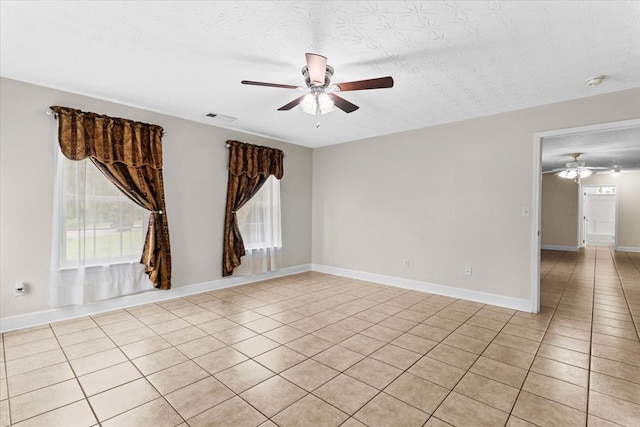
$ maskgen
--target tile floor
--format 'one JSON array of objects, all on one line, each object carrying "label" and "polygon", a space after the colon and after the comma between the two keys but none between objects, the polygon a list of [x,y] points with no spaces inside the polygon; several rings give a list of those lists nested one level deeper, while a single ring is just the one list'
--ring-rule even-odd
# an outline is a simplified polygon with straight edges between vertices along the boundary
[{"label": "tile floor", "polygon": [[578,253],[542,252],[542,311],[538,315],[317,273],[309,273],[3,334],[2,339],[0,425],[25,426],[339,426],[414,426],[640,425],[640,253],[615,253],[603,246]]}]

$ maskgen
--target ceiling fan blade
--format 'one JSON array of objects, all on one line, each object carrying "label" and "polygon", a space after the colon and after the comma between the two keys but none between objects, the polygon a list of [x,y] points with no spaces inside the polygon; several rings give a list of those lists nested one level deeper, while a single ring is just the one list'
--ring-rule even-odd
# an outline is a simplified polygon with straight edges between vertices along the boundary
[{"label": "ceiling fan blade", "polygon": [[298,89],[298,86],[289,85],[272,83],[258,82],[254,81],[242,80],[240,84],[251,85],[281,88],[294,89]]},{"label": "ceiling fan blade", "polygon": [[350,113],[359,109],[359,107],[352,103],[334,94],[328,92],[328,96],[333,100],[334,106],[342,110],[347,113]]},{"label": "ceiling fan blade", "polygon": [[279,108],[278,107],[278,111],[285,111],[290,110],[294,107],[298,105],[303,99],[306,95],[303,95],[297,98],[285,105]]},{"label": "ceiling fan blade", "polygon": [[392,77],[388,76],[379,78],[356,81],[342,83],[338,83],[337,86],[341,92],[346,91],[363,90],[370,89],[389,88],[393,87],[394,82]]},{"label": "ceiling fan blade", "polygon": [[326,70],[327,62],[327,58],[321,55],[310,53],[305,54],[309,75],[310,81],[312,85],[324,85],[325,81]]}]

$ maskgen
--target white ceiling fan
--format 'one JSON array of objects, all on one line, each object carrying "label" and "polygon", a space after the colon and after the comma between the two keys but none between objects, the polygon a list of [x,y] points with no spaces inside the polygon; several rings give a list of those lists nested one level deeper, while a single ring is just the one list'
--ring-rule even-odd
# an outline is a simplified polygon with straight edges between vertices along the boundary
[{"label": "white ceiling fan", "polygon": [[574,161],[567,162],[564,168],[557,168],[543,173],[553,173],[557,176],[568,179],[574,179],[575,182],[579,183],[581,178],[585,178],[593,174],[597,170],[605,170],[610,168],[600,167],[587,167],[585,162],[581,161],[578,161],[578,157],[583,153],[572,153],[571,156]]}]

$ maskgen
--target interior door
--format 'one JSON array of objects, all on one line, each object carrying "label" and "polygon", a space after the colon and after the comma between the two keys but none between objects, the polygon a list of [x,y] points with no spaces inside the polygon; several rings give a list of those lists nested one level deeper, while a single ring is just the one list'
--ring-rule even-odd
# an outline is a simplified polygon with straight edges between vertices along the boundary
[{"label": "interior door", "polygon": [[589,186],[584,188],[583,199],[584,241],[587,246],[597,245],[608,246],[614,246],[616,239],[616,190],[616,186]]}]

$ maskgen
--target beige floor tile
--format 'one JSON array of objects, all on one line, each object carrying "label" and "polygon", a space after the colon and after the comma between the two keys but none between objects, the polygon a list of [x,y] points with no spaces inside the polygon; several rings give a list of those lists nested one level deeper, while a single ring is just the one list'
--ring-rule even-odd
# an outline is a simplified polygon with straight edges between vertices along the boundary
[{"label": "beige floor tile", "polygon": [[279,373],[307,359],[307,357],[284,346],[281,346],[255,357],[254,360],[274,372]]},{"label": "beige floor tile", "polygon": [[286,427],[311,426],[323,427],[346,426],[343,422],[349,417],[343,412],[312,395],[307,395],[295,403],[276,415],[273,419],[279,426]]},{"label": "beige floor tile", "polygon": [[527,373],[526,370],[495,360],[487,358],[481,356],[468,371],[478,374],[487,378],[492,379],[516,388],[520,388],[523,383]]},{"label": "beige floor tile", "polygon": [[215,338],[229,345],[234,344],[252,337],[256,336],[257,334],[249,329],[242,326],[236,326],[214,334],[213,335]]},{"label": "beige floor tile", "polygon": [[122,351],[126,354],[129,359],[134,359],[171,347],[171,344],[163,338],[159,336],[155,336],[137,341],[120,347]]},{"label": "beige floor tile", "polygon": [[66,381],[43,388],[9,399],[12,423],[16,423],[35,416],[80,400],[85,398],[76,379]]},{"label": "beige floor tile", "polygon": [[183,343],[175,347],[188,357],[192,359],[219,349],[227,346],[220,341],[210,336],[206,336],[190,341]]},{"label": "beige floor tile", "polygon": [[162,395],[166,395],[178,389],[196,382],[210,375],[209,373],[192,361],[190,360],[185,362],[160,371],[146,377]]},{"label": "beige floor tile", "polygon": [[6,361],[5,366],[7,377],[24,373],[67,361],[66,357],[61,349],[52,350],[10,361]]},{"label": "beige floor tile", "polygon": [[287,343],[286,346],[296,351],[309,357],[311,357],[320,352],[323,351],[332,346],[332,343],[329,342],[313,335],[306,335],[302,337]]},{"label": "beige floor tile", "polygon": [[606,395],[596,391],[591,391],[589,397],[589,414],[620,425],[629,426],[635,426],[640,418],[640,406],[630,402]]},{"label": "beige floor tile", "polygon": [[63,350],[69,360],[71,360],[93,354],[116,347],[112,340],[106,337],[104,337],[64,347]]},{"label": "beige floor tile", "polygon": [[50,411],[13,425],[19,427],[51,427],[55,426],[66,427],[88,427],[97,425],[97,421],[87,401],[81,400],[76,402]]},{"label": "beige floor tile", "polygon": [[405,372],[386,388],[384,392],[397,398],[427,413],[432,414],[449,393],[449,389],[440,386],[436,384],[409,373]]},{"label": "beige floor tile", "polygon": [[543,343],[540,347],[538,354],[538,356],[543,357],[572,365],[581,368],[588,369],[589,365],[589,355],[571,350],[546,344]]},{"label": "beige floor tile", "polygon": [[405,333],[390,343],[392,344],[414,352],[424,355],[430,350],[437,345],[436,341],[431,340],[409,333]]},{"label": "beige floor tile", "polygon": [[339,371],[344,371],[365,357],[361,354],[338,345],[336,345],[314,356],[313,359]]},{"label": "beige floor tile", "polygon": [[133,362],[136,366],[145,376],[164,369],[184,362],[189,359],[174,347],[169,348],[134,359]]},{"label": "beige floor tile", "polygon": [[134,330],[141,328],[147,328],[144,324],[137,319],[127,319],[127,320],[111,323],[107,325],[102,326],[103,331],[110,336],[117,334]]},{"label": "beige floor tile", "polygon": [[576,339],[575,338],[567,337],[551,333],[547,333],[543,339],[543,343],[553,345],[559,347],[565,348],[583,353],[590,353],[590,342]]},{"label": "beige floor tile", "polygon": [[631,402],[640,406],[640,384],[638,384],[610,376],[601,374],[593,371],[590,376],[590,381],[589,385],[590,389],[613,397]]},{"label": "beige floor tile", "polygon": [[110,335],[110,337],[114,343],[119,346],[123,346],[129,344],[145,339],[155,337],[158,335],[155,332],[146,326],[144,326],[131,330],[125,331],[115,334]]},{"label": "beige floor tile", "polygon": [[228,319],[239,324],[244,325],[248,324],[248,323],[262,319],[269,319],[264,316],[255,312],[250,310],[248,310],[235,313],[227,316]]},{"label": "beige floor tile", "polygon": [[70,345],[76,344],[95,339],[100,338],[106,337],[106,334],[98,327],[96,326],[91,328],[63,335],[57,337],[58,341],[62,347],[66,347]]},{"label": "beige floor tile", "polygon": [[234,396],[234,393],[213,377],[207,377],[203,379],[166,395],[167,400],[183,418],[188,419],[197,415]]},{"label": "beige floor tile", "polygon": [[[401,369],[407,369],[420,358],[420,354],[414,352],[391,344],[388,344],[371,354],[370,357],[384,362]],[[419,340],[423,338],[415,337]]]},{"label": "beige floor tile", "polygon": [[306,335],[306,332],[300,330],[292,327],[288,325],[284,325],[274,329],[267,332],[262,335],[273,340],[281,344],[285,344],[289,342],[297,339]]},{"label": "beige floor tile", "polygon": [[210,320],[203,323],[198,324],[198,328],[199,328],[208,334],[212,335],[229,329],[238,326],[238,324],[232,321],[225,318],[215,318],[217,319]]},{"label": "beige floor tile", "polygon": [[200,356],[193,360],[210,373],[214,374],[230,367],[238,364],[248,359],[246,356],[230,347],[228,347]]},{"label": "beige floor tile", "polygon": [[387,394],[381,393],[369,402],[353,416],[370,427],[383,427],[392,425],[399,426],[422,426],[430,416],[428,414],[413,407]]},{"label": "beige floor tile", "polygon": [[349,414],[353,414],[375,395],[379,392],[376,389],[362,382],[342,374],[339,375],[314,391],[313,393],[318,397]]},{"label": "beige floor tile", "polygon": [[527,352],[521,351],[494,343],[491,343],[482,354],[482,356],[495,360],[524,369],[529,369],[533,360],[535,355]]},{"label": "beige floor tile", "polygon": [[414,327],[424,319],[419,321],[415,321],[398,316],[400,315],[396,315],[386,319],[379,323],[382,326],[388,327],[402,332],[406,332]]},{"label": "beige floor tile", "polygon": [[358,333],[367,328],[374,325],[375,323],[356,317],[350,317],[335,323],[338,326],[353,332]]},{"label": "beige floor tile", "polygon": [[125,427],[142,426],[165,427],[173,427],[179,424],[182,420],[179,414],[162,398],[158,398],[126,412],[107,421],[102,423],[102,427]]},{"label": "beige floor tile", "polygon": [[12,376],[7,378],[8,394],[13,397],[45,387],[65,381],[75,377],[68,363],[63,362],[57,364],[38,369],[21,374]]},{"label": "beige floor tile", "polygon": [[202,413],[188,421],[189,427],[208,427],[217,425],[224,426],[235,426],[239,427],[248,426],[256,426],[267,420],[263,415],[239,397],[236,396]]},{"label": "beige floor tile", "polygon": [[240,396],[267,417],[271,417],[303,397],[308,393],[306,391],[279,376],[275,376],[243,392]]},{"label": "beige floor tile", "polygon": [[538,396],[569,406],[583,412],[586,412],[587,396],[587,389],[576,385],[543,375],[534,372],[530,372],[527,377],[523,385],[522,390],[527,391]]},{"label": "beige floor tile", "polygon": [[346,370],[344,373],[367,384],[376,388],[382,390],[401,374],[402,374],[402,370],[399,369],[387,364],[368,357],[367,357]]},{"label": "beige floor tile", "polygon": [[232,346],[233,348],[249,357],[254,357],[258,355],[266,352],[275,348],[280,344],[263,336],[259,335],[253,337],[237,343]]},{"label": "beige floor tile", "polygon": [[339,344],[340,346],[359,353],[366,356],[372,353],[385,345],[385,342],[372,338],[362,335],[358,334],[344,341]]},{"label": "beige floor tile", "polygon": [[456,332],[454,332],[442,341],[443,343],[456,348],[479,355],[485,350],[489,343],[486,341],[479,339],[460,334]]},{"label": "beige floor tile", "polygon": [[507,427],[536,427],[536,425],[529,422],[521,419],[512,415],[511,415],[508,420],[506,426]]},{"label": "beige floor tile", "polygon": [[585,425],[586,419],[586,414],[578,410],[524,391],[522,391],[519,396],[512,412],[513,415],[519,418],[541,426],[554,425],[563,426],[576,425]]},{"label": "beige floor tile", "polygon": [[96,327],[98,325],[89,317],[81,317],[83,318],[74,319],[67,321],[53,323],[50,325],[56,335],[59,336],[79,331]]},{"label": "beige floor tile", "polygon": [[592,348],[592,355],[595,356],[621,362],[640,367],[640,358],[637,351],[630,351],[619,348],[593,343]]},{"label": "beige floor tile", "polygon": [[313,391],[339,374],[339,372],[331,368],[312,359],[309,359],[288,369],[281,373],[281,376],[308,391]]},{"label": "beige floor tile", "polygon": [[81,376],[78,379],[86,396],[92,396],[115,387],[135,380],[141,377],[140,373],[130,361],[129,361]]},{"label": "beige floor tile", "polygon": [[8,400],[0,400],[0,427],[8,427],[10,426],[9,407]]},{"label": "beige floor tile", "polygon": [[490,342],[496,337],[498,332],[496,331],[467,323],[466,323],[457,328],[455,332],[462,335],[479,339]]},{"label": "beige floor tile", "polygon": [[333,324],[320,329],[313,332],[313,335],[321,338],[334,344],[341,342],[355,335],[355,333],[340,327]]},{"label": "beige floor tile", "polygon": [[592,356],[591,361],[591,369],[592,371],[622,379],[633,382],[640,385],[640,367],[635,366],[603,358]]},{"label": "beige floor tile", "polygon": [[469,319],[466,323],[472,325],[481,327],[492,330],[497,332],[501,330],[505,325],[506,321],[497,320],[488,318],[481,316],[475,315]]},{"label": "beige floor tile", "polygon": [[262,366],[252,360],[248,360],[216,374],[215,377],[236,393],[240,393],[269,378],[273,376],[273,372]]},{"label": "beige floor tile", "polygon": [[452,392],[443,402],[438,408],[434,414],[438,418],[455,425],[493,426],[504,425],[508,419],[508,414],[470,398],[454,392]]},{"label": "beige floor tile", "polygon": [[277,328],[284,325],[282,323],[276,320],[269,318],[264,318],[252,321],[244,324],[244,326],[260,334],[264,334],[266,332]]},{"label": "beige floor tile", "polygon": [[452,426],[452,425],[433,416],[431,416],[425,425],[425,427],[448,427]]},{"label": "beige floor tile", "polygon": [[118,364],[127,361],[127,357],[122,352],[119,348],[114,348],[108,350],[69,361],[77,377]]},{"label": "beige floor tile", "polygon": [[468,370],[478,358],[477,354],[466,351],[441,343],[440,343],[428,353],[429,357],[465,370]]},{"label": "beige floor tile", "polygon": [[518,395],[519,390],[499,382],[468,372],[456,386],[453,391],[491,406],[504,412],[510,413]]},{"label": "beige floor tile", "polygon": [[203,331],[195,326],[191,326],[180,330],[167,333],[162,336],[166,341],[175,346],[189,342],[206,336],[207,334]]},{"label": "beige floor tile", "polygon": [[585,388],[588,386],[589,376],[589,371],[578,367],[542,357],[536,357],[531,367],[531,371],[564,381]]},{"label": "beige floor tile", "polygon": [[44,339],[33,341],[26,343],[13,345],[5,348],[4,354],[6,362],[8,362],[22,358],[57,349],[60,347],[56,338],[44,338]]},{"label": "beige floor tile", "polygon": [[462,369],[447,364],[428,357],[423,357],[410,368],[408,372],[452,390],[455,385],[462,377],[466,371]]},{"label": "beige floor tile", "polygon": [[524,351],[532,354],[536,354],[540,346],[539,342],[534,341],[524,338],[515,336],[500,332],[496,337],[493,342],[493,343],[521,351]]},{"label": "beige floor tile", "polygon": [[4,348],[10,347],[16,345],[20,345],[42,340],[46,339],[55,338],[55,336],[51,328],[47,326],[40,328],[25,332],[16,331],[16,333],[12,334],[3,334],[4,338]]},{"label": "beige floor tile", "polygon": [[146,379],[142,378],[109,390],[91,397],[89,397],[89,402],[95,413],[99,421],[103,421],[132,409],[145,403],[160,397],[155,389]]},{"label": "beige floor tile", "polygon": [[422,337],[434,341],[439,342],[446,338],[451,332],[451,331],[429,325],[424,324],[420,324],[408,331],[408,333]]}]

